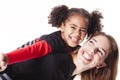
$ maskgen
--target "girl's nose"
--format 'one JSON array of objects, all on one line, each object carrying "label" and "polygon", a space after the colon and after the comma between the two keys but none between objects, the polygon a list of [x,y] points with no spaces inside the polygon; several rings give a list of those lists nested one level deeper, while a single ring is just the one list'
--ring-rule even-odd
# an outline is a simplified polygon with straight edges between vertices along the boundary
[{"label": "girl's nose", "polygon": [[74,32],[76,36],[81,36],[81,32],[80,34],[79,30],[77,30]]}]

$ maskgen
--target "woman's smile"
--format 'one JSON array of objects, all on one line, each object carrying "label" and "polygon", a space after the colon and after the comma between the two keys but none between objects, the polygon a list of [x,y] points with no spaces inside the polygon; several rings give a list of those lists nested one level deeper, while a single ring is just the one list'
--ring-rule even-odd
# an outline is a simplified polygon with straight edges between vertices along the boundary
[{"label": "woman's smile", "polygon": [[84,60],[90,63],[92,60],[92,54],[91,56],[88,52],[84,51],[82,53],[82,58],[83,56]]}]

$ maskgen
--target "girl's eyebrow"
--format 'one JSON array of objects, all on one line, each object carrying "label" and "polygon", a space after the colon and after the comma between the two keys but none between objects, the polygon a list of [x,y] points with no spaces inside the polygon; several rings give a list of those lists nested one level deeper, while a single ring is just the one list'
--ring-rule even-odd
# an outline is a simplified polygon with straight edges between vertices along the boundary
[{"label": "girl's eyebrow", "polygon": [[[105,53],[106,53],[105,49],[101,48],[104,52]],[[93,41],[97,43],[97,40],[93,39]]]},{"label": "girl's eyebrow", "polygon": [[74,24],[69,24],[75,26],[75,27],[79,27],[78,26]]},{"label": "girl's eyebrow", "polygon": [[[74,24],[69,24],[76,27],[78,27],[78,26]],[[83,29],[87,29],[88,28],[84,28],[84,26]],[[81,27],[81,28],[82,28],[82,27]]]}]

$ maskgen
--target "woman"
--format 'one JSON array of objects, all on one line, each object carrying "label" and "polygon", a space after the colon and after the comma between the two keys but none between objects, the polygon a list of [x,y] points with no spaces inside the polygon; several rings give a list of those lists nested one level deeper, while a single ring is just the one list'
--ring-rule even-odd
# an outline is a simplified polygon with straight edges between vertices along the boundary
[{"label": "woman", "polygon": [[[119,52],[118,51],[117,43],[116,42],[111,36],[106,34],[102,32],[98,32],[100,33],[97,33],[89,40],[85,43],[83,45],[79,50],[74,51],[74,53],[70,54],[50,54],[39,59],[40,62],[36,62],[41,65],[37,67],[41,67],[41,73],[38,74],[40,75],[34,73],[29,75],[25,73],[26,74],[18,74],[14,69],[10,70],[14,72],[12,73],[10,73],[9,77],[10,77],[14,80],[37,80],[37,77],[41,78],[41,80],[73,80],[74,76],[80,74],[81,74],[81,80],[115,80],[117,72]],[[2,62],[2,59],[0,62],[6,64],[8,63],[10,58],[8,55],[9,54],[3,54],[2,56],[1,54],[1,59],[3,56],[3,60],[6,60]],[[0,67],[4,67],[6,66],[2,66]],[[22,69],[22,66],[21,67]],[[33,67],[34,69],[34,66]]]}]

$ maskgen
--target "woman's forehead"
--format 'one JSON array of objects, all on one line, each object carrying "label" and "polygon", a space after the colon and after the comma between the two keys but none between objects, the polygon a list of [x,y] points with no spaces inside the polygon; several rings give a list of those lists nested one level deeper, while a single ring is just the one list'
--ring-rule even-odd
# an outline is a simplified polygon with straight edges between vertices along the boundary
[{"label": "woman's forehead", "polygon": [[110,42],[106,36],[100,35],[96,35],[98,36],[94,36],[94,37],[90,39],[94,39],[96,41],[96,45],[97,45],[102,48],[106,50],[106,52],[108,52],[110,48]]}]

